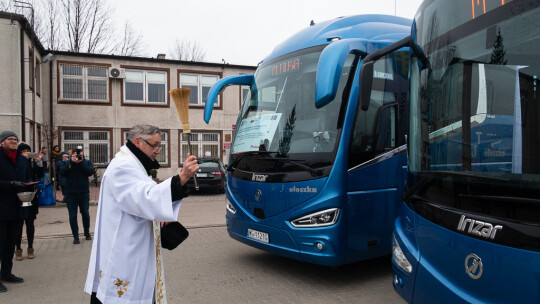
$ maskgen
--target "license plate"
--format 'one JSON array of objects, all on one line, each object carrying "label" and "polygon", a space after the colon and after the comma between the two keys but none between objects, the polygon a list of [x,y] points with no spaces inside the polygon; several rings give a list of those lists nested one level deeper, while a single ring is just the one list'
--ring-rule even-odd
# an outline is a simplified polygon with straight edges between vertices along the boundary
[{"label": "license plate", "polygon": [[196,176],[199,177],[207,177],[207,173],[196,173]]},{"label": "license plate", "polygon": [[265,243],[269,243],[269,235],[268,233],[262,232],[255,230],[251,229],[248,229],[248,238],[249,238],[260,241]]}]

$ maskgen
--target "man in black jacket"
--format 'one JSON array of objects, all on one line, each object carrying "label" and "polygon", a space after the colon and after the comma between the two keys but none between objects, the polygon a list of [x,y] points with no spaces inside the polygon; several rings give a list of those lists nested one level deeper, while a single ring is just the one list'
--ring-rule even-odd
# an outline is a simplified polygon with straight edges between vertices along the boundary
[{"label": "man in black jacket", "polygon": [[84,157],[82,147],[78,147],[78,149],[72,153],[71,158],[64,163],[60,168],[60,177],[65,179],[64,195],[65,195],[64,199],[68,209],[70,225],[74,239],[74,244],[80,244],[77,217],[77,209],[79,209],[82,217],[85,238],[88,240],[92,240],[89,229],[90,227],[89,202],[89,176],[94,173],[94,168],[92,162]]},{"label": "man in black jacket", "polygon": [[[5,130],[0,133],[0,239],[0,255],[1,259],[0,280],[2,282],[15,283],[20,283],[24,280],[12,274],[13,258],[15,250],[15,246],[19,231],[21,218],[23,211],[22,204],[17,195],[18,192],[30,191],[29,186],[24,185],[31,180],[27,173],[27,159],[17,151],[18,137],[14,132]],[[0,292],[4,292],[8,289],[1,283],[0,284]]]}]

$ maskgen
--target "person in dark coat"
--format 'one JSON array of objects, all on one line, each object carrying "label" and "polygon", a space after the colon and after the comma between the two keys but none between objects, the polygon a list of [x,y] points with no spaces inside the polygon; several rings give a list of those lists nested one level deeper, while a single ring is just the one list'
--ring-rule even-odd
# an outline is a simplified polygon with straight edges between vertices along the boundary
[{"label": "person in dark coat", "polygon": [[84,157],[82,147],[78,147],[77,151],[72,152],[71,158],[60,167],[60,176],[65,178],[64,194],[65,194],[64,200],[68,209],[70,225],[74,239],[73,244],[80,244],[77,219],[77,209],[79,209],[82,217],[85,238],[88,240],[92,240],[89,229],[90,227],[89,202],[89,178],[94,172],[94,168],[92,162]]},{"label": "person in dark coat", "polygon": [[[33,188],[26,185],[30,179],[27,173],[27,159],[17,151],[18,137],[14,132],[7,130],[0,132],[0,234],[0,254],[1,260],[0,281],[11,283],[22,283],[24,279],[14,275],[12,272],[14,251],[23,210],[22,204],[16,193],[27,191]],[[0,282],[0,292],[4,292],[8,289]]]},{"label": "person in dark coat", "polygon": [[51,153],[51,169],[54,173],[54,178],[56,190],[60,190],[59,177],[59,173],[57,169],[58,168],[57,164],[62,161],[61,153],[62,153],[59,146],[58,145],[54,145],[52,150]]},{"label": "person in dark coat", "polygon": [[61,167],[66,165],[68,160],[69,156],[66,152],[62,152],[60,161],[57,162],[56,167],[56,172],[58,172],[58,181],[57,186],[58,184],[60,188],[63,196],[64,195],[65,196],[64,190],[65,186],[65,177],[59,174],[60,170],[61,172]]},{"label": "person in dark coat", "polygon": [[[21,246],[23,227],[26,223],[26,231],[28,246],[27,253],[27,257],[31,259],[35,258],[33,243],[35,231],[35,227],[34,222],[39,211],[38,204],[38,197],[36,194],[32,201],[32,205],[24,208],[27,212],[26,218],[20,224],[19,236],[16,243],[15,260],[19,261],[23,259],[23,251]],[[32,181],[38,181],[44,177],[44,171],[40,153],[34,158],[28,156],[28,153],[31,152],[31,147],[24,143],[20,143],[17,149],[22,155],[28,158],[27,175],[31,176]]]}]

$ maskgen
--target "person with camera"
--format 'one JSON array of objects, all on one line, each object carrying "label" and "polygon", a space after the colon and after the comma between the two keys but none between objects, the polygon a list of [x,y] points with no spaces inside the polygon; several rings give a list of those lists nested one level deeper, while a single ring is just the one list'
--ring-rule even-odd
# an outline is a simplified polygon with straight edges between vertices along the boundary
[{"label": "person with camera", "polygon": [[6,292],[7,288],[1,283],[22,283],[24,279],[14,275],[12,271],[15,246],[19,232],[21,219],[24,219],[23,214],[25,210],[23,210],[22,203],[18,197],[17,193],[31,190],[33,186],[28,186],[26,183],[30,181],[27,170],[27,159],[17,151],[18,137],[13,131],[5,130],[0,133],[0,239],[0,256],[1,260],[0,279],[0,292]]},{"label": "person with camera", "polygon": [[84,233],[86,240],[91,240],[90,229],[89,200],[89,176],[93,175],[94,169],[92,162],[84,157],[84,154],[81,146],[78,146],[71,156],[60,168],[60,177],[65,179],[64,198],[68,211],[70,225],[74,239],[73,244],[80,244],[77,216],[77,208],[81,212]]}]

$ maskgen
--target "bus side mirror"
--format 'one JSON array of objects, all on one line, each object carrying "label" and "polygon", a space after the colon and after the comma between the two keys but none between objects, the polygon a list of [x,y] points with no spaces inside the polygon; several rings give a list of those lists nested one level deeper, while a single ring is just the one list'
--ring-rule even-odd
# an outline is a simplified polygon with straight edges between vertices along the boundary
[{"label": "bus side mirror", "polygon": [[211,117],[214,105],[216,100],[221,92],[227,87],[231,85],[247,85],[251,86],[254,80],[254,74],[250,74],[248,75],[244,75],[230,76],[222,79],[218,81],[213,85],[208,93],[207,100],[205,104],[204,113],[204,121],[208,124]]},{"label": "bus side mirror", "polygon": [[359,95],[361,108],[363,111],[367,111],[369,106],[371,95],[372,88],[373,72],[373,61],[364,61],[361,67],[360,74],[360,97]]},{"label": "bus side mirror", "polygon": [[333,100],[336,96],[343,68],[348,55],[351,53],[360,53],[365,54],[365,50],[367,49],[367,42],[363,39],[345,39],[333,42],[324,49],[320,56],[317,67],[315,87],[315,104],[316,108],[322,108]]},{"label": "bus side mirror", "polygon": [[[359,97],[359,102],[363,111],[368,111],[369,105],[371,95],[373,75],[374,69],[373,65],[375,61],[399,49],[406,47],[412,48],[415,52],[417,49],[412,41],[411,35],[400,40],[383,48],[379,49],[365,57],[360,71],[360,78],[359,83],[361,91]],[[424,55],[424,59],[422,62],[427,61]]]}]

